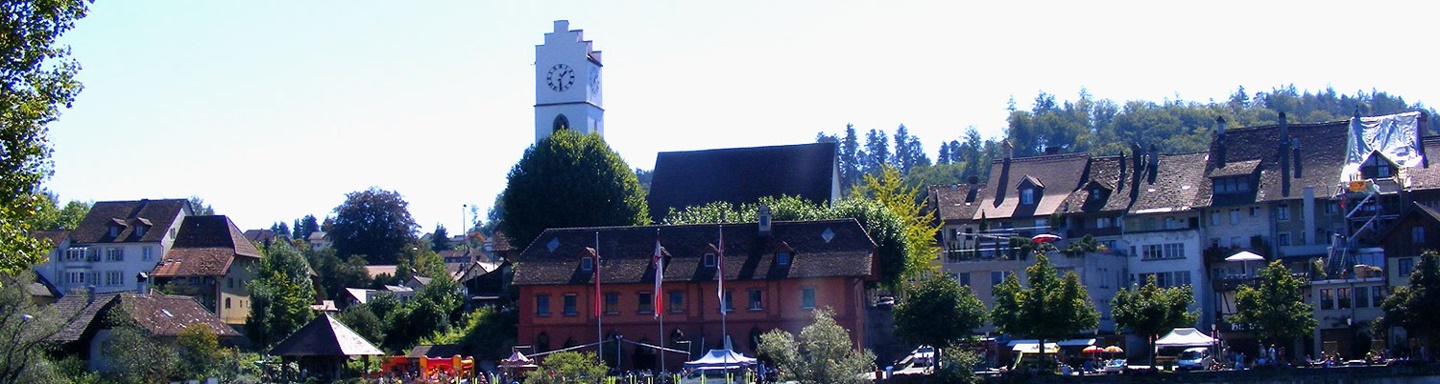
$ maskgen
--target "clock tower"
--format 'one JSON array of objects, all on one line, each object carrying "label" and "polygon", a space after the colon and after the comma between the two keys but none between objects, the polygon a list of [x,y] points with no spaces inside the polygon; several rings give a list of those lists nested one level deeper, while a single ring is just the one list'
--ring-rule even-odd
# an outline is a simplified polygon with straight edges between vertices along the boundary
[{"label": "clock tower", "polygon": [[554,24],[554,31],[545,34],[544,44],[536,46],[535,113],[536,143],[549,136],[553,132],[563,129],[573,129],[585,134],[594,133],[604,136],[603,109],[601,90],[601,51],[592,50],[592,42],[583,39],[582,30],[570,30],[568,20],[556,20]]}]

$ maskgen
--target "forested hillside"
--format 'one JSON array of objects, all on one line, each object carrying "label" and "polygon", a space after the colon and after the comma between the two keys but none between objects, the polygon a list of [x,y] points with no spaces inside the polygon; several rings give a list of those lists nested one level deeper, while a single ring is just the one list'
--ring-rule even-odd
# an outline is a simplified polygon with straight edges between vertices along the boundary
[{"label": "forested hillside", "polygon": [[911,135],[901,124],[892,135],[878,128],[859,133],[852,125],[839,134],[818,133],[816,141],[834,141],[840,143],[841,184],[846,194],[867,173],[876,173],[883,164],[901,169],[909,185],[922,186],[965,183],[973,176],[979,180],[986,180],[990,162],[1000,154],[1000,143],[1007,140],[1015,147],[1014,155],[1018,157],[1039,155],[1047,152],[1060,153],[1087,152],[1098,155],[1118,154],[1135,144],[1148,149],[1152,144],[1164,153],[1186,153],[1204,151],[1210,140],[1216,117],[1224,117],[1230,129],[1278,123],[1279,112],[1285,112],[1290,123],[1311,123],[1349,119],[1353,114],[1376,115],[1422,110],[1433,116],[1436,111],[1419,103],[1408,103],[1402,97],[1379,91],[1339,94],[1332,89],[1315,92],[1298,90],[1293,85],[1251,94],[1241,86],[1226,100],[1193,101],[1181,100],[1115,102],[1108,99],[1096,99],[1082,88],[1076,101],[1057,102],[1054,94],[1042,92],[1036,96],[1031,110],[1017,110],[1012,99],[1004,137],[982,138],[975,126],[967,127],[954,138],[942,138],[932,163],[919,137]]}]

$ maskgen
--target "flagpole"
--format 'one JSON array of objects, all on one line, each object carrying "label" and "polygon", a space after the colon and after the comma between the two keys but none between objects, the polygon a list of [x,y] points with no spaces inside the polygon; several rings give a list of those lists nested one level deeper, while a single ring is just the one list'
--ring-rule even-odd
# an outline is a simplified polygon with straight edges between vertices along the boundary
[{"label": "flagpole", "polygon": [[594,310],[597,320],[597,357],[603,364],[603,332],[602,334],[603,322],[602,313],[600,307],[601,300],[600,295],[600,251],[599,234],[597,230],[595,233],[595,252],[594,269],[595,291]]},{"label": "flagpole", "polygon": [[[723,223],[719,227],[719,255],[717,262],[717,270],[719,273],[717,286],[719,291],[720,301],[720,312],[722,320],[722,334],[721,336],[722,346],[726,351],[722,358],[723,365],[728,366],[729,347],[728,336],[728,332],[726,320],[726,310],[727,303],[725,300],[725,294],[723,286],[724,275],[723,262],[724,255],[723,232]],[[726,371],[727,383],[728,384],[728,371]]]},{"label": "flagpole", "polygon": [[[660,238],[660,228],[656,227],[655,271],[656,275],[656,287],[653,300],[652,307],[659,322],[659,345],[665,346],[664,317],[662,311],[662,306],[658,305],[661,301],[661,295],[663,292],[661,285],[663,281],[663,257],[659,240]],[[665,363],[665,349],[659,350],[660,358],[660,367],[657,371],[657,377],[661,373],[665,372],[667,367]]]}]

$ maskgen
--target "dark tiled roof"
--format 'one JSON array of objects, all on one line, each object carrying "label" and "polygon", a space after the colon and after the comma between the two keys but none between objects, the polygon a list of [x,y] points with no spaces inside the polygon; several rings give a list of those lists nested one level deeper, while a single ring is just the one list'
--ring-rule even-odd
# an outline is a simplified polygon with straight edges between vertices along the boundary
[{"label": "dark tiled roof", "polygon": [[211,215],[209,216],[188,216],[184,218],[172,248],[165,255],[151,273],[155,276],[220,276],[226,274],[235,257],[259,258],[261,253],[238,229],[225,215]]},{"label": "dark tiled roof", "polygon": [[957,184],[955,185],[942,185],[930,186],[928,192],[929,208],[937,211],[937,218],[942,222],[949,222],[966,221],[974,219],[984,196],[985,184],[972,185],[966,184]]},{"label": "dark tiled roof", "polygon": [[672,207],[678,211],[687,207],[722,201],[733,204],[754,203],[763,197],[796,196],[816,203],[829,203],[838,193],[837,147],[835,143],[814,143],[795,145],[658,153],[648,200],[652,221],[659,223]]},{"label": "dark tiled roof", "polygon": [[[116,201],[96,202],[85,217],[71,234],[72,241],[79,244],[141,242],[158,242],[182,212],[188,212],[188,199],[163,199],[161,200]],[[135,236],[135,228],[149,222],[149,227],[142,236]],[[116,237],[109,236],[109,228],[113,225],[119,225],[121,229]]]},{"label": "dark tiled roof", "polygon": [[239,333],[229,326],[191,297],[159,294],[141,295],[129,292],[95,295],[93,302],[87,294],[75,294],[67,296],[56,303],[58,313],[75,313],[65,328],[53,338],[58,341],[67,342],[79,340],[87,330],[95,326],[97,322],[104,322],[105,316],[119,310],[121,315],[132,320],[149,335],[171,337],[176,336],[186,328],[194,324],[203,324],[210,327],[221,338],[240,337]]},{"label": "dark tiled roof", "polygon": [[276,232],[268,229],[252,229],[250,230],[244,230],[243,236],[248,240],[252,242],[267,243],[278,236]]},{"label": "dark tiled roof", "polygon": [[[703,266],[704,254],[716,252],[719,229],[715,224],[695,225],[548,229],[519,256],[513,279],[514,285],[564,285],[593,283],[593,273],[580,271],[580,258],[593,252],[598,231],[602,283],[643,283],[655,280],[652,262],[657,227],[666,259],[664,281],[714,281],[716,269]],[[725,254],[723,263],[726,280],[763,280],[832,277],[851,277],[874,278],[873,251],[876,246],[861,226],[853,219],[791,222],[774,221],[770,237],[759,236],[757,223],[723,225]],[[787,247],[794,250],[790,266],[781,266],[774,261],[775,251]]]},{"label": "dark tiled roof", "polygon": [[1219,168],[1213,169],[1208,176],[1211,177],[1223,177],[1249,175],[1253,175],[1260,164],[1260,159],[1253,159],[1244,161],[1230,162]]},{"label": "dark tiled roof", "polygon": [[[1302,124],[1288,124],[1288,137],[1281,139],[1281,125],[1277,125],[1232,129],[1225,132],[1225,167],[1220,167],[1219,145],[1221,139],[1217,136],[1210,144],[1210,155],[1205,166],[1207,177],[1234,173],[1223,169],[1238,164],[1244,167],[1248,161],[1258,161],[1258,181],[1253,198],[1245,194],[1240,200],[1213,201],[1211,179],[1204,179],[1194,206],[1200,207],[1300,199],[1306,187],[1314,188],[1317,196],[1330,196],[1339,185],[1340,175],[1345,160],[1349,120],[1331,122]],[[1299,150],[1288,150],[1291,141],[1299,144]],[[1285,156],[1281,154],[1281,148],[1287,148]]]},{"label": "dark tiled roof", "polygon": [[448,344],[444,345],[419,345],[411,349],[405,356],[415,358],[421,357],[440,358],[448,358],[457,355],[465,355],[468,353],[463,346],[454,344]]},{"label": "dark tiled roof", "polygon": [[38,239],[44,239],[50,241],[51,246],[57,246],[63,242],[69,235],[71,231],[32,231],[31,236]]},{"label": "dark tiled roof", "polygon": [[333,317],[328,312],[317,317],[272,348],[268,354],[287,357],[312,356],[337,357],[341,356],[384,355],[378,348]]},{"label": "dark tiled roof", "polygon": [[[1129,164],[1124,156],[1091,157],[1088,174],[1085,182],[1068,196],[1060,206],[1063,211],[1067,206],[1070,212],[1100,213],[1105,212],[1117,212],[1126,210],[1130,204],[1131,200],[1130,190],[1132,186],[1121,182],[1121,177],[1132,178],[1135,171],[1133,165]],[[1100,198],[1092,199],[1091,186],[1097,186],[1102,189]]]},{"label": "dark tiled roof", "polygon": [[1204,169],[1198,165],[1204,163],[1209,154],[1201,152],[1192,154],[1160,155],[1153,178],[1148,173],[1142,176],[1133,192],[1137,192],[1135,200],[1130,209],[1131,214],[1140,214],[1189,210],[1194,203],[1201,185],[1205,182]]},{"label": "dark tiled roof", "polygon": [[[1079,153],[996,160],[992,165],[989,181],[985,184],[993,189],[984,194],[985,198],[980,208],[980,214],[990,219],[1003,218],[1019,218],[1050,215],[1058,209],[1076,188],[1080,187],[1085,178],[1089,158],[1089,154]],[[1044,185],[1042,193],[1036,196],[1036,205],[1020,206],[1020,184],[1027,179],[1033,179]]]},{"label": "dark tiled roof", "polygon": [[1428,136],[1422,138],[1421,143],[1424,155],[1424,159],[1419,166],[1409,168],[1406,172],[1410,177],[1411,182],[1410,187],[1413,190],[1419,190],[1440,189],[1440,163],[1435,162],[1440,159],[1440,136]]}]

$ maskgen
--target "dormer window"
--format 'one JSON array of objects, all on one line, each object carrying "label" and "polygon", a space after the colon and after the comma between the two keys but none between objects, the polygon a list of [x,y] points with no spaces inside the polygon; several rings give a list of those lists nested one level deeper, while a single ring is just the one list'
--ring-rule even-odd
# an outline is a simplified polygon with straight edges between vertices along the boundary
[{"label": "dormer window", "polygon": [[1021,190],[1021,199],[1020,203],[1026,205],[1035,204],[1035,188],[1025,188]]},{"label": "dormer window", "polygon": [[1233,177],[1223,177],[1214,179],[1214,193],[1219,194],[1242,193],[1251,191],[1250,181],[1248,177],[1244,176],[1235,176]]},{"label": "dormer window", "polygon": [[594,267],[594,261],[592,257],[587,256],[581,258],[580,263],[580,267],[583,272],[589,272],[593,271]]},{"label": "dormer window", "polygon": [[112,237],[117,237],[120,231],[120,227],[111,225],[108,230],[108,236],[114,238]]},{"label": "dormer window", "polygon": [[775,255],[777,265],[786,266],[790,265],[791,260],[791,256],[790,252],[786,251],[778,251]]},{"label": "dormer window", "polygon": [[1095,186],[1090,189],[1089,200],[1093,202],[1098,202],[1102,200],[1104,196],[1105,190],[1103,187]]},{"label": "dormer window", "polygon": [[1377,152],[1372,154],[1362,164],[1360,169],[1362,177],[1366,179],[1385,178],[1392,177],[1395,173],[1395,165]]},{"label": "dormer window", "polygon": [[135,227],[135,232],[134,232],[136,236],[144,236],[148,228],[148,226],[142,225]]},{"label": "dormer window", "polygon": [[716,266],[716,254],[712,253],[706,253],[703,258],[704,266],[708,268],[712,268]]}]

